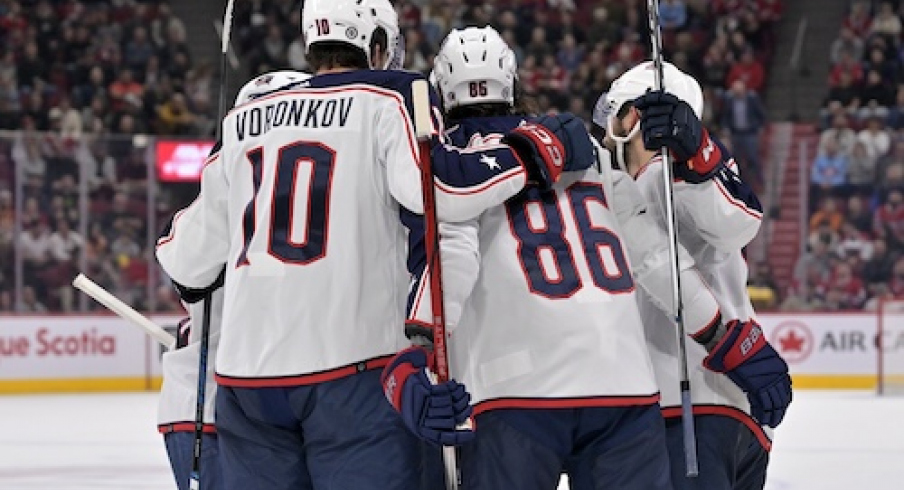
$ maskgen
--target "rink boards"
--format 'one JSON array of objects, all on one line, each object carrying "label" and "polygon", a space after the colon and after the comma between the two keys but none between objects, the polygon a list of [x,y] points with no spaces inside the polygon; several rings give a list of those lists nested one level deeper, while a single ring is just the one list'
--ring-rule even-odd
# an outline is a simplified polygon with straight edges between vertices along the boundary
[{"label": "rink boards", "polygon": [[[0,393],[110,391],[154,390],[160,387],[159,359],[162,348],[136,328],[115,316],[0,316]],[[904,322],[886,320],[879,343],[877,314],[871,313],[834,313],[762,314],[759,318],[769,339],[788,361],[794,380],[794,388],[876,389],[880,343],[886,371],[902,368],[886,375],[904,377]],[[154,320],[165,326],[175,325],[179,317],[158,317]]]},{"label": "rink boards", "polygon": [[[161,383],[160,358],[163,348],[140,330],[116,316],[78,315],[62,315],[42,316],[24,315],[20,316],[0,316],[0,393],[115,391],[157,390]],[[174,326],[179,318],[171,315],[151,318],[162,326]]]}]

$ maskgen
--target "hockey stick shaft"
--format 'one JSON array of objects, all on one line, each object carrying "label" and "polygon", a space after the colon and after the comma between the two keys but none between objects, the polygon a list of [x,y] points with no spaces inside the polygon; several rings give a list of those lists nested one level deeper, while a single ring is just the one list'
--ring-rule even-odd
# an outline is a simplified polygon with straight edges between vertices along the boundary
[{"label": "hockey stick shaft", "polygon": [[[212,293],[208,292],[203,299],[204,303],[199,355],[198,382],[196,396],[196,408],[193,455],[189,486],[191,490],[200,490],[201,485],[200,472],[200,465],[203,439],[204,419],[204,410],[206,394],[207,368],[210,330]],[[216,138],[220,141],[222,130],[222,119],[225,112],[225,105],[227,85],[227,57],[231,32],[234,4],[234,0],[228,0],[226,4],[221,35],[220,78],[219,89]]]},{"label": "hockey stick shaft", "polygon": [[225,112],[226,94],[228,76],[227,75],[227,59],[233,16],[234,0],[228,0],[226,7],[221,34],[220,78],[219,94],[218,99],[217,128],[216,133],[218,141],[220,139],[222,124],[222,118]]},{"label": "hockey stick shaft", "polygon": [[200,490],[201,480],[200,476],[204,423],[204,410],[206,399],[207,369],[209,342],[210,332],[212,293],[208,292],[204,297],[202,325],[199,354],[198,381],[196,395],[196,407],[192,467],[190,478],[190,490]]},{"label": "hockey stick shaft", "polygon": [[[686,347],[686,333],[684,323],[678,251],[677,224],[674,205],[673,176],[670,154],[667,146],[660,149],[663,168],[663,182],[665,193],[666,222],[672,274],[671,278],[674,318],[677,328],[680,364],[680,386],[682,410],[682,423],[686,470],[686,477],[696,477],[699,472],[698,465],[692,401],[690,386]],[[651,35],[652,57],[654,65],[656,90],[663,90],[665,86],[662,53],[661,21],[659,15],[659,0],[647,0],[648,17]]]},{"label": "hockey stick shaft", "polygon": [[88,295],[124,319],[139,327],[152,338],[168,349],[174,349],[177,340],[161,327],[88,278],[83,274],[79,274],[72,282],[73,286]]},{"label": "hockey stick shaft", "polygon": [[[433,345],[434,359],[438,381],[443,382],[450,380],[449,362],[446,340],[446,328],[442,280],[442,268],[439,244],[439,233],[436,209],[434,181],[431,158],[431,106],[429,98],[429,89],[427,80],[417,80],[412,83],[412,98],[414,110],[414,124],[418,142],[422,190],[424,205],[425,237],[425,248],[427,263],[432,311]],[[445,472],[446,488],[450,490],[459,489],[459,475],[456,451],[454,447],[443,446],[443,457]]]}]

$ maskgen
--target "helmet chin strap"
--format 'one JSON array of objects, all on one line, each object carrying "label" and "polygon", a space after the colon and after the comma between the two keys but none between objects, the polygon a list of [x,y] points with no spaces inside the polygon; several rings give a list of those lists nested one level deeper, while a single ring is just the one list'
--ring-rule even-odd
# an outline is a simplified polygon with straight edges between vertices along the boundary
[{"label": "helmet chin strap", "polygon": [[640,121],[636,122],[627,135],[623,136],[618,135],[614,130],[614,121],[617,117],[613,116],[609,117],[607,123],[607,135],[615,141],[616,145],[616,161],[620,169],[625,172],[630,174],[625,159],[625,146],[640,130]]}]

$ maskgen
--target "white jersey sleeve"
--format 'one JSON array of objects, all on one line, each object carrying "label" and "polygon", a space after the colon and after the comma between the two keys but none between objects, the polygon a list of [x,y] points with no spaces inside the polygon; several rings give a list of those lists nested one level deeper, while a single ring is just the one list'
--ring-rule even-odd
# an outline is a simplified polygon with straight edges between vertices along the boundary
[{"label": "white jersey sleeve", "polygon": [[227,258],[230,244],[230,234],[227,201],[229,185],[225,175],[221,152],[216,147],[206,162],[202,173],[200,193],[192,204],[176,213],[156,245],[156,255],[159,262],[168,275],[175,281],[184,286],[192,288],[204,288],[213,283],[220,273]]},{"label": "white jersey sleeve", "polygon": [[[694,259],[697,270],[718,303],[723,321],[734,319],[748,320],[754,315],[746,289],[747,269],[741,250],[757,232],[761,215],[759,203],[752,191],[741,182],[734,171],[727,167],[715,174],[711,180],[699,183],[675,182],[673,189],[679,242]],[[770,446],[769,432],[759,427],[749,415],[749,405],[745,393],[725,375],[705,369],[701,363],[707,355],[706,349],[696,342],[686,342],[686,350],[694,414],[716,414],[735,418],[749,427],[766,447]],[[661,390],[663,414],[670,417],[678,415],[681,403],[680,389],[681,357],[675,337],[667,329],[675,323],[647,290],[639,295],[641,312],[657,381]],[[657,227],[664,232],[666,228],[662,165],[657,157],[636,177],[636,184]],[[687,284],[682,273],[682,289]],[[692,304],[685,299],[685,308]]]},{"label": "white jersey sleeve", "polygon": [[[161,432],[182,431],[193,431],[196,411],[200,349],[202,330],[204,301],[188,305],[189,314],[188,323],[181,328],[190,328],[187,345],[165,352],[161,360],[163,377],[163,381],[158,402],[158,426]],[[222,287],[212,293],[209,343],[205,391],[204,417],[205,431],[211,430],[215,420],[214,412],[216,393],[216,384],[214,378],[214,365],[220,333],[224,293]]]},{"label": "white jersey sleeve", "polygon": [[[732,160],[709,179],[699,183],[676,181],[673,185],[676,218],[679,230],[686,229],[693,230],[694,235],[721,251],[730,252],[739,250],[745,246],[756,236],[762,221],[762,207],[754,194],[740,180]],[[663,183],[663,169],[660,157],[656,157],[636,175],[636,181],[647,202],[658,207],[660,216],[665,216],[665,189]]]},{"label": "white jersey sleeve", "polygon": [[[457,222],[472,219],[487,209],[500,204],[523,189],[527,182],[527,173],[522,162],[511,148],[498,142],[483,145],[479,148],[459,148],[451,144],[444,134],[438,107],[434,106],[434,132],[431,148],[431,165],[434,177],[437,220],[444,222]],[[398,114],[392,111],[376,123],[385,135],[384,147],[389,150],[386,156],[389,186],[394,197],[407,209],[419,214],[423,214],[423,204],[418,144],[414,134],[413,122],[405,108],[408,100],[401,100]],[[431,89],[432,100],[437,104],[434,94]]]},{"label": "white jersey sleeve", "polygon": [[[628,174],[602,166],[603,180],[612,184],[613,207],[623,231],[622,238],[625,242],[630,260],[632,273],[636,281],[650,299],[658,308],[671,317],[673,313],[672,268],[672,259],[667,235],[647,210],[647,205],[634,182]],[[700,332],[720,319],[719,305],[696,269],[694,260],[679,242],[678,248],[681,289],[685,330],[690,335]]]}]

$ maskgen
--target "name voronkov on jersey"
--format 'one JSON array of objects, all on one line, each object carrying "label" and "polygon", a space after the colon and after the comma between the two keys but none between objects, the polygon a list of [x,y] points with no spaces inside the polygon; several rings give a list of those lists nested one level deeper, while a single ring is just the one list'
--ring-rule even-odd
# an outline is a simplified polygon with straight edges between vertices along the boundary
[{"label": "name voronkov on jersey", "polygon": [[235,118],[237,140],[242,141],[247,136],[258,136],[272,129],[286,125],[299,126],[307,128],[318,128],[335,126],[344,127],[348,120],[354,97],[345,97],[334,99],[300,99],[284,100],[265,105],[255,105],[238,113]]}]

